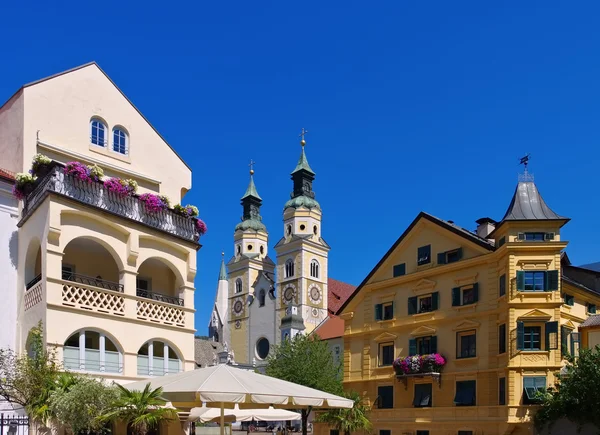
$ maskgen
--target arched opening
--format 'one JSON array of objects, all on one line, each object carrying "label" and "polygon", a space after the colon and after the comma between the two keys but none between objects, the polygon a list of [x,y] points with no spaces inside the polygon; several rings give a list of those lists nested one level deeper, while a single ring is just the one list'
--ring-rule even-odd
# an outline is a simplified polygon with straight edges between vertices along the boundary
[{"label": "arched opening", "polygon": [[112,150],[120,154],[128,155],[129,147],[129,137],[127,133],[124,128],[120,126],[113,128],[113,145]]},{"label": "arched opening", "polygon": [[182,369],[181,361],[176,352],[170,345],[162,341],[152,340],[143,345],[139,348],[137,359],[137,374],[147,376],[160,376],[172,373],[179,373]]},{"label": "arched opening", "polygon": [[63,348],[63,363],[65,368],[70,370],[100,372],[121,373],[123,369],[123,358],[121,353],[115,343],[102,332],[87,330],[80,330],[70,336],[65,342]]},{"label": "arched opening", "polygon": [[319,278],[319,263],[317,260],[313,259],[311,262],[310,267],[310,273],[311,277],[318,278]]},{"label": "arched opening", "polygon": [[241,293],[243,289],[242,279],[238,278],[235,283],[235,293]]},{"label": "arched opening", "polygon": [[92,144],[98,146],[105,147],[107,140],[107,130],[106,123],[102,120],[96,117],[91,119],[90,124],[90,139]]},{"label": "arched opening", "polygon": [[41,279],[41,247],[40,243],[38,239],[35,239],[30,242],[26,255],[25,261],[24,280],[26,284],[26,289],[29,289],[39,282]]},{"label": "arched opening", "polygon": [[291,277],[294,276],[294,263],[292,259],[288,259],[285,263],[285,278]]},{"label": "arched opening", "polygon": [[264,288],[259,291],[258,297],[259,303],[259,307],[263,307],[265,305],[265,301],[266,295]]},{"label": "arched opening", "polygon": [[76,238],[69,242],[65,248],[62,260],[62,279],[114,291],[123,291],[123,287],[119,282],[119,268],[112,254],[101,244],[93,239],[85,238]]},{"label": "arched opening", "polygon": [[261,337],[256,343],[256,357],[262,360],[266,359],[268,357],[270,349],[270,344],[268,339],[264,337]]},{"label": "arched opening", "polygon": [[184,302],[179,296],[179,288],[182,284],[173,271],[170,265],[158,258],[148,258],[142,263],[138,269],[138,275],[136,281],[136,289],[137,296],[151,299],[167,303],[183,306]]}]

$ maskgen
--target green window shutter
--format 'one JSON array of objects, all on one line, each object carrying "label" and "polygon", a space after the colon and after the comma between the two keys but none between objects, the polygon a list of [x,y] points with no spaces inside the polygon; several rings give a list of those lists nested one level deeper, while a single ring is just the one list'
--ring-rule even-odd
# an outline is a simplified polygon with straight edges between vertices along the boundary
[{"label": "green window shutter", "polygon": [[437,336],[431,336],[430,339],[430,347],[431,353],[437,353]]},{"label": "green window shutter", "polygon": [[545,240],[554,240],[555,236],[555,233],[553,232],[548,232],[550,233],[545,233]]},{"label": "green window shutter", "polygon": [[411,315],[416,314],[417,312],[417,297],[409,297],[408,300],[408,314]]},{"label": "green window shutter", "polygon": [[463,249],[461,248],[460,247],[457,251],[458,260],[461,260],[463,256]]},{"label": "green window shutter", "polygon": [[567,354],[569,353],[568,346],[568,333],[569,329],[564,326],[561,326],[560,330],[561,338],[561,354],[563,357]]},{"label": "green window shutter", "polygon": [[437,263],[440,264],[445,264],[446,262],[446,253],[444,252],[440,253],[438,253],[437,259]]},{"label": "green window shutter", "polygon": [[576,348],[575,343],[579,344],[579,333],[572,332],[570,335],[571,339],[571,346],[570,344],[571,350],[571,356],[579,356],[575,354],[579,347],[578,345],[576,350]]},{"label": "green window shutter", "polygon": [[520,240],[525,240],[525,233],[521,232],[519,232],[517,236],[517,239]]},{"label": "green window shutter", "polygon": [[524,271],[517,271],[516,280],[517,286],[517,290],[519,291],[523,291],[525,286],[524,283]]},{"label": "green window shutter", "polygon": [[588,304],[587,309],[588,307],[588,313],[592,314],[596,314],[596,305],[594,304]]},{"label": "green window shutter", "polygon": [[572,295],[568,295],[567,305],[568,304],[570,306],[574,306],[574,296]]},{"label": "green window shutter", "polygon": [[553,291],[558,290],[559,271],[557,270],[553,270],[549,271],[546,271],[545,276],[546,280],[545,284],[545,291]]},{"label": "green window shutter", "polygon": [[518,320],[517,325],[517,349],[519,350],[523,350],[524,348],[524,322]]},{"label": "green window shutter", "polygon": [[478,283],[474,283],[473,285],[474,301],[475,303],[478,302],[479,298],[478,299],[479,294]]},{"label": "green window shutter", "polygon": [[392,301],[392,318],[395,318],[395,301]]},{"label": "green window shutter", "polygon": [[553,350],[558,348],[558,321],[552,321],[550,322],[546,322],[545,325],[546,350]]},{"label": "green window shutter", "polygon": [[375,307],[375,320],[377,321],[382,320],[382,304],[376,304]]},{"label": "green window shutter", "polygon": [[409,339],[409,356],[412,356],[417,354],[417,346],[416,339]]},{"label": "green window shutter", "polygon": [[499,281],[499,295],[500,297],[505,295],[506,291],[506,275],[504,274],[500,276]]},{"label": "green window shutter", "polygon": [[458,287],[452,289],[452,306],[460,306],[460,291],[461,291],[460,287]]},{"label": "green window shutter", "polygon": [[439,308],[439,292],[433,292],[431,298],[432,296],[432,311],[438,310]]}]

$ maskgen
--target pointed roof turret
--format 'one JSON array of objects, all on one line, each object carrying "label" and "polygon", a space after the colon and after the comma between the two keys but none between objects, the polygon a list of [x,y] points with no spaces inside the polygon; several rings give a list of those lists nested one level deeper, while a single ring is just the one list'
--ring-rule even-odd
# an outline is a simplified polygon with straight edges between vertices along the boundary
[{"label": "pointed roof turret", "polygon": [[222,259],[220,269],[219,277],[219,281],[227,280],[228,278],[228,276],[224,260],[224,252],[222,252]]},{"label": "pointed roof turret", "polygon": [[306,171],[313,175],[315,175],[308,162],[305,151],[304,147],[306,143],[304,139],[301,141],[302,147],[301,155],[296,166],[294,170],[291,174],[293,175],[293,174],[302,170]]},{"label": "pointed roof turret", "polygon": [[300,158],[294,170],[291,174],[293,182],[293,191],[291,194],[291,199],[287,201],[284,206],[284,210],[289,207],[296,208],[304,207],[310,209],[315,208],[320,209],[320,205],[315,199],[315,194],[311,187],[315,177],[315,173],[311,168],[306,157],[305,148],[306,142],[304,138],[305,134],[309,132],[303,128],[300,137],[302,138],[300,142],[302,149]]},{"label": "pointed roof turret", "polygon": [[262,218],[260,215],[260,208],[262,203],[262,199],[258,194],[253,178],[254,173],[253,166],[255,162],[251,160],[250,163],[250,181],[245,193],[241,199],[241,204],[243,207],[243,212],[242,221],[236,225],[235,230],[240,230],[244,231],[247,230],[262,231],[266,232],[266,227],[262,222]]},{"label": "pointed roof turret", "polygon": [[253,197],[262,200],[257,191],[253,178],[254,171],[252,169],[250,172],[250,181],[247,189],[245,193],[241,199],[243,200],[247,197]]}]

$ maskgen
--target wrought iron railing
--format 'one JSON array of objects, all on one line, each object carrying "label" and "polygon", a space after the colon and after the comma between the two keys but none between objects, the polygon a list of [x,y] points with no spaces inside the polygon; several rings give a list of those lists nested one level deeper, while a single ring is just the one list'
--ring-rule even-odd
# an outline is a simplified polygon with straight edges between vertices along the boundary
[{"label": "wrought iron railing", "polygon": [[80,283],[85,285],[89,285],[112,291],[121,292],[125,291],[123,285],[115,282],[105,280],[101,278],[95,278],[84,275],[63,271],[62,274],[62,279],[68,281]]},{"label": "wrought iron railing", "polygon": [[41,281],[41,274],[38,275],[26,284],[26,290],[28,290],[34,286],[36,284]]},{"label": "wrought iron railing", "polygon": [[25,199],[23,208],[22,223],[26,220],[49,193],[57,194],[96,208],[105,212],[125,218],[190,241],[198,241],[200,236],[193,220],[177,214],[170,210],[164,210],[154,213],[147,212],[144,203],[135,196],[122,196],[105,189],[102,182],[89,182],[80,180],[71,175],[64,174],[62,165],[54,162],[50,172],[43,178],[38,183],[34,190]]},{"label": "wrought iron railing", "polygon": [[138,288],[136,291],[137,296],[166,303],[182,306],[184,306],[184,299],[176,297],[150,291]]}]

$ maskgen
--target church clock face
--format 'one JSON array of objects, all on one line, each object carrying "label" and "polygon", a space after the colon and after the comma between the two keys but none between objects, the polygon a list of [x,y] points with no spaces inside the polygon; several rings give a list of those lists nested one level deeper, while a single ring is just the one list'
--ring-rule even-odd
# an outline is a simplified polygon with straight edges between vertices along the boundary
[{"label": "church clock face", "polygon": [[239,315],[242,311],[243,307],[243,303],[239,300],[237,300],[234,304],[233,308],[234,312],[234,313]]},{"label": "church clock face", "polygon": [[320,302],[321,298],[321,293],[319,288],[315,286],[313,286],[310,290],[310,297],[312,301],[316,303]]},{"label": "church clock face", "polygon": [[286,288],[283,295],[284,301],[284,302],[289,303],[291,302],[294,296],[294,289],[291,287],[287,287],[289,288]]}]

